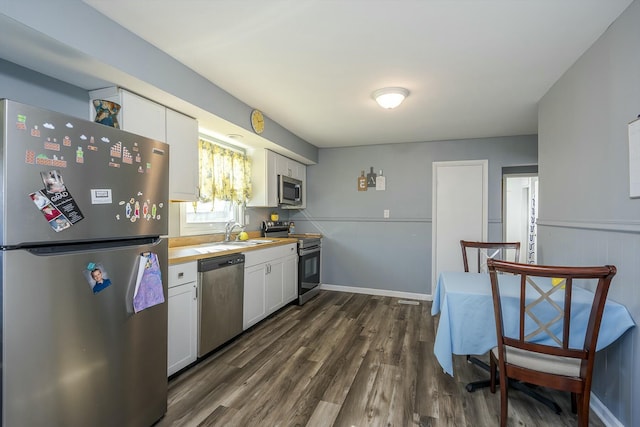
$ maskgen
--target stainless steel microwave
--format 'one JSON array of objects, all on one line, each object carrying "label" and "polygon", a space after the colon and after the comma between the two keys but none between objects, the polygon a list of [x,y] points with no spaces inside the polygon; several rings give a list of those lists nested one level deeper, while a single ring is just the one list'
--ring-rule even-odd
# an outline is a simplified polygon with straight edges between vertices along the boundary
[{"label": "stainless steel microwave", "polygon": [[302,205],[302,181],[283,175],[278,175],[278,200],[280,205],[294,206],[298,206]]}]

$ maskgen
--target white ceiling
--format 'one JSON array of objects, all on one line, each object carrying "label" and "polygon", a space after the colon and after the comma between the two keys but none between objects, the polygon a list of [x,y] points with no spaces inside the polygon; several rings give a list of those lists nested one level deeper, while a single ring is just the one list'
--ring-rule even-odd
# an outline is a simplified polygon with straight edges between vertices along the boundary
[{"label": "white ceiling", "polygon": [[[181,62],[245,103],[264,112],[268,117],[315,146],[328,147],[530,134],[537,133],[537,103],[550,87],[598,38],[633,0],[193,0],[83,0],[88,4]],[[371,98],[372,91],[387,86],[402,86],[410,91],[409,98],[395,110],[383,110]]]}]

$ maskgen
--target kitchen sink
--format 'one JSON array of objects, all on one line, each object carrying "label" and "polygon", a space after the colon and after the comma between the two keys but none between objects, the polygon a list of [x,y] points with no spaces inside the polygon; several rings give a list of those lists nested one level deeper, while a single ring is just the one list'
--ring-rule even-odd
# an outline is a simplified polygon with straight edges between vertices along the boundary
[{"label": "kitchen sink", "polygon": [[264,239],[252,239],[250,240],[242,241],[216,242],[208,243],[200,245],[201,246],[195,249],[202,254],[219,252],[227,250],[234,248],[247,247],[251,247],[256,246],[261,244],[270,243],[274,242],[274,240]]},{"label": "kitchen sink", "polygon": [[242,242],[238,242],[241,243],[260,244],[271,243],[276,242],[276,240],[266,239],[252,239]]},{"label": "kitchen sink", "polygon": [[214,244],[217,246],[221,246],[242,247],[255,246],[257,245],[274,242],[274,240],[253,239],[251,240],[240,241],[218,242]]},{"label": "kitchen sink", "polygon": [[212,253],[224,251],[228,249],[222,246],[219,246],[208,244],[204,245],[202,246],[204,247],[195,248],[196,251],[202,254]]}]

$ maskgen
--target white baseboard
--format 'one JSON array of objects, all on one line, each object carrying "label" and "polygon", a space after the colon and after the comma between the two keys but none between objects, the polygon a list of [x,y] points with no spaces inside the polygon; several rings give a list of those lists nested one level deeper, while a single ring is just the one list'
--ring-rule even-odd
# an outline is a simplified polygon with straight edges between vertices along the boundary
[{"label": "white baseboard", "polygon": [[429,294],[425,294],[377,289],[372,288],[352,287],[348,286],[325,284],[321,284],[320,289],[333,291],[354,293],[401,298],[418,300],[433,301],[433,296]]},{"label": "white baseboard", "polygon": [[594,393],[591,393],[590,402],[590,407],[593,411],[599,418],[607,427],[625,427],[596,396]]}]

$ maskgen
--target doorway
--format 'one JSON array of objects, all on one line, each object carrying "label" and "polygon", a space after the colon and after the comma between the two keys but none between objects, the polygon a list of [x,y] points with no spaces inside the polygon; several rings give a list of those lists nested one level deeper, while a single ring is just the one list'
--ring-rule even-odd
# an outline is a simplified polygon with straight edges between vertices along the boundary
[{"label": "doorway", "polygon": [[536,172],[514,173],[505,173],[503,169],[503,235],[505,241],[516,241],[521,242],[520,263],[537,264],[537,226],[538,204],[538,178],[536,166]]}]

